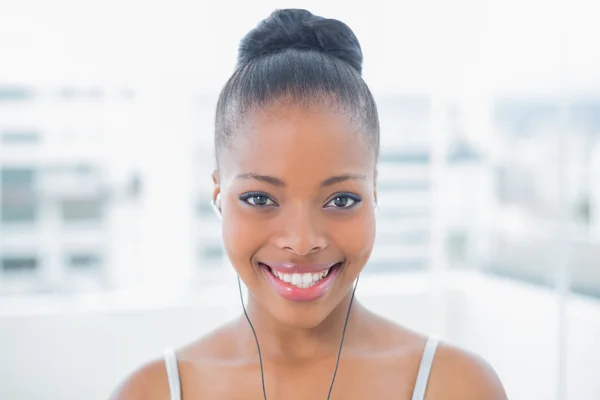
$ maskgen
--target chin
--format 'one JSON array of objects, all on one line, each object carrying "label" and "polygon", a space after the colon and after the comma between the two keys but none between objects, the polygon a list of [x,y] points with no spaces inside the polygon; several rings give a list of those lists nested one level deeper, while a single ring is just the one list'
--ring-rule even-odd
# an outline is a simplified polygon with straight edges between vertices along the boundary
[{"label": "chin", "polygon": [[272,316],[282,325],[297,329],[304,329],[308,330],[316,328],[323,323],[331,313],[335,307],[328,307],[324,305],[304,305],[300,304],[294,305],[282,306],[269,310]]}]

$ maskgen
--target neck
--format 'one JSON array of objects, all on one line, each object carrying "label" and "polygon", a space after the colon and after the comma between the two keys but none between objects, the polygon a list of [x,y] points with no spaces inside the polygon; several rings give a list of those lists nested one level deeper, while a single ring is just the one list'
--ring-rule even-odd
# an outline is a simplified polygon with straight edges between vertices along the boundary
[{"label": "neck", "polygon": [[[309,328],[302,328],[286,325],[276,320],[273,316],[251,297],[249,299],[247,309],[249,317],[256,331],[263,357],[267,359],[275,359],[279,361],[314,361],[320,359],[326,359],[337,356],[342,338],[342,334],[352,297],[352,291],[350,291],[343,300],[319,325]],[[354,297],[350,313],[344,340],[344,347],[351,346],[358,326],[356,322],[366,311]],[[254,354],[256,350],[254,335],[243,316],[240,324],[247,326],[243,329],[248,333],[243,341],[244,348],[251,349]]]}]

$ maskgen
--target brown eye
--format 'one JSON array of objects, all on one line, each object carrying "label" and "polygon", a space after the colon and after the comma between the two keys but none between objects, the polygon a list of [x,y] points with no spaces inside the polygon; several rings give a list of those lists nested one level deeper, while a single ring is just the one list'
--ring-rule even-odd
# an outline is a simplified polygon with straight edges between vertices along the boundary
[{"label": "brown eye", "polygon": [[325,207],[330,208],[344,209],[348,209],[353,207],[362,200],[356,196],[346,194],[344,195],[338,195],[328,202]]},{"label": "brown eye", "polygon": [[271,200],[265,196],[254,196],[247,199],[247,202],[255,206],[263,206],[270,205]]},{"label": "brown eye", "polygon": [[256,207],[264,207],[274,205],[276,204],[269,196],[263,193],[257,192],[251,192],[249,193],[245,193],[240,196],[240,200],[241,200],[250,205]]}]

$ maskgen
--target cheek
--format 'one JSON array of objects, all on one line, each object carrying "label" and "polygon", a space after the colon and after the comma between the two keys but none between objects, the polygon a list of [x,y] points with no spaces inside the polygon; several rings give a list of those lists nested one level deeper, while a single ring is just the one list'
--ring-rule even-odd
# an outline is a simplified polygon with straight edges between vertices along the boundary
[{"label": "cheek", "polygon": [[260,220],[255,218],[250,218],[237,206],[232,204],[223,215],[222,224],[222,233],[224,248],[233,266],[240,275],[245,275],[252,267],[250,261],[255,254],[263,247],[268,240],[268,231]]},{"label": "cheek", "polygon": [[349,258],[354,259],[355,262],[361,261],[360,266],[362,267],[370,255],[374,244],[376,229],[374,216],[367,212],[364,212],[359,214],[354,218],[343,221],[338,221],[332,222],[329,228],[331,238],[336,247]]}]

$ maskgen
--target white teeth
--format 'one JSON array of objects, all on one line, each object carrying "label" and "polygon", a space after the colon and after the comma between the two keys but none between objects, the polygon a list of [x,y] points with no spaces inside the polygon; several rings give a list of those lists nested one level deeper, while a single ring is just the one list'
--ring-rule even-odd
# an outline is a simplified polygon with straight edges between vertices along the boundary
[{"label": "white teeth", "polygon": [[313,281],[311,273],[306,273],[302,275],[302,282],[304,285],[308,285]]},{"label": "white teeth", "polygon": [[329,272],[329,269],[319,273],[307,273],[301,274],[297,273],[291,274],[285,274],[275,270],[271,269],[271,272],[278,278],[283,281],[291,284],[300,288],[308,288],[314,285],[327,276]]},{"label": "white teeth", "polygon": [[291,283],[294,285],[299,286],[302,282],[302,276],[299,274],[296,273],[292,275]]}]

